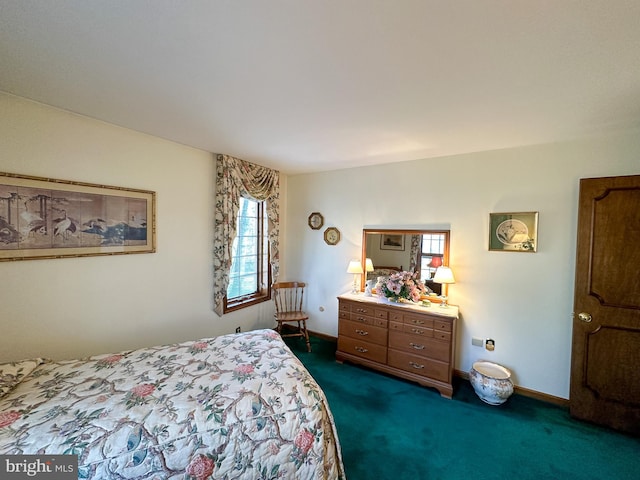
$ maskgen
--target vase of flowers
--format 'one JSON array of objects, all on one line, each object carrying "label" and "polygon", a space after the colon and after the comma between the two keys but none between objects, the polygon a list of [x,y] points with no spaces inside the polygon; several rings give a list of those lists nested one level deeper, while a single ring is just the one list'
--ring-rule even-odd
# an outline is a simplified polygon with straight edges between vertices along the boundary
[{"label": "vase of flowers", "polygon": [[391,275],[377,285],[376,290],[378,295],[391,301],[398,302],[407,301],[418,302],[422,295],[426,295],[427,291],[422,281],[418,278],[418,274],[413,272],[403,271]]}]

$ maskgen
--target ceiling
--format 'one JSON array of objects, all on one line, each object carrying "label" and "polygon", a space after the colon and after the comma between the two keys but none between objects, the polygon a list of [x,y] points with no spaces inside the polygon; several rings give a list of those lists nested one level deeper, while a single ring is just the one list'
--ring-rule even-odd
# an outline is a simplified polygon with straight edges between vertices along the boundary
[{"label": "ceiling", "polygon": [[215,153],[225,153],[293,174],[402,161],[576,139],[604,132],[640,127],[640,2],[636,0],[455,0],[240,0],[0,0],[0,90],[104,121]]}]

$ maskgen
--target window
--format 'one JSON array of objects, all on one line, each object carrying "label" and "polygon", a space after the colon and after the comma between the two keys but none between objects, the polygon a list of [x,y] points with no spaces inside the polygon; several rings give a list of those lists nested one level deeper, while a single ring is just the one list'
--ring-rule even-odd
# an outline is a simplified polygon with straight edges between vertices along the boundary
[{"label": "window", "polygon": [[443,265],[445,249],[445,235],[439,233],[437,234],[424,234],[422,237],[421,270],[422,281],[430,280],[433,276],[437,267]]},{"label": "window", "polygon": [[264,202],[248,199],[240,197],[237,221],[237,234],[232,247],[232,260],[224,312],[232,311],[262,302],[270,299],[270,287],[271,282],[268,253],[268,229]]}]

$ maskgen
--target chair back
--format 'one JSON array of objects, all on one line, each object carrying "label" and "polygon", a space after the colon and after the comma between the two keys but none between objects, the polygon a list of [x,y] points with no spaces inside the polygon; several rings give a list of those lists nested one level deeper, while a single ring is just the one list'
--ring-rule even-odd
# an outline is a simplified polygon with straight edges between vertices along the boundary
[{"label": "chair back", "polygon": [[306,284],[302,282],[277,282],[272,285],[273,296],[276,312],[276,317],[279,313],[292,312],[297,312],[302,311],[304,292]]}]

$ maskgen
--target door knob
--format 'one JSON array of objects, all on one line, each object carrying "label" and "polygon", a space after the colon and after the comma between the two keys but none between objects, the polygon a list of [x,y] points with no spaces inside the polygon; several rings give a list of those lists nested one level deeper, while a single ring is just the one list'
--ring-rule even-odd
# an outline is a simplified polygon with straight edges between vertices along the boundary
[{"label": "door knob", "polygon": [[584,312],[580,312],[578,315],[578,318],[582,321],[586,323],[590,323],[592,320],[592,316],[588,313]]}]

